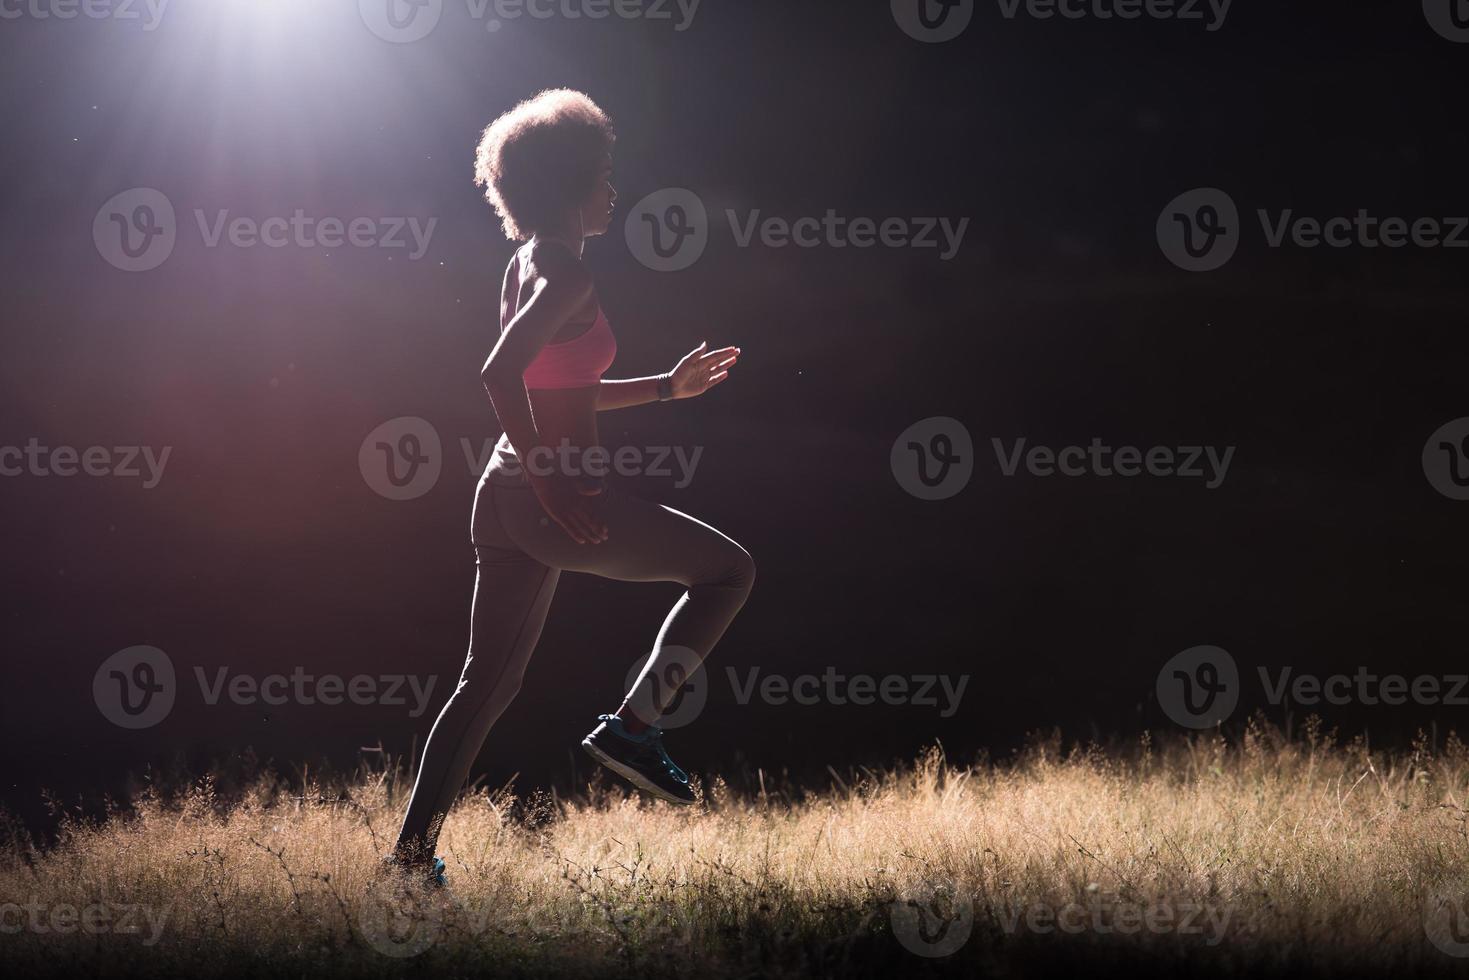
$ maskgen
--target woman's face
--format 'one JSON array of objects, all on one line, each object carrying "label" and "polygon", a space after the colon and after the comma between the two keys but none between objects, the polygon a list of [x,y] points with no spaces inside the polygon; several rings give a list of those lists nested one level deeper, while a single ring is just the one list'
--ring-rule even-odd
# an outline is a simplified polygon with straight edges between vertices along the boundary
[{"label": "woman's face", "polygon": [[582,204],[581,213],[584,234],[588,236],[605,234],[610,225],[616,198],[616,191],[611,184],[612,164],[610,154],[604,154],[600,162],[594,187]]}]

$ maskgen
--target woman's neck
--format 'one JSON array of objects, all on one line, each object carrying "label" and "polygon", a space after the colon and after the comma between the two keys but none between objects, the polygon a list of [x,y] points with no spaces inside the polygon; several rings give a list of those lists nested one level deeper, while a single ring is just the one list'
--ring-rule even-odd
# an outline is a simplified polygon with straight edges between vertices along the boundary
[{"label": "woman's neck", "polygon": [[581,232],[580,226],[571,228],[549,228],[538,231],[532,237],[532,242],[554,242],[562,244],[570,250],[579,258],[583,256],[585,239]]}]

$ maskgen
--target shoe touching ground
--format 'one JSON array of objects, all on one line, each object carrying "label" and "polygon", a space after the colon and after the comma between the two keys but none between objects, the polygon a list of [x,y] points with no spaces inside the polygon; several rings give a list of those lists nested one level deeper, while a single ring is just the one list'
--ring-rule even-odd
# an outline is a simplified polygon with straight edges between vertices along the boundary
[{"label": "shoe touching ground", "polygon": [[582,740],[582,746],[591,756],[641,790],[666,801],[678,804],[692,804],[695,799],[688,775],[671,760],[663,746],[662,729],[651,726],[639,735],[630,734],[618,717],[604,714],[599,716],[599,725]]},{"label": "shoe touching ground", "polygon": [[410,880],[416,881],[433,888],[443,888],[447,885],[445,861],[439,857],[434,857],[431,862],[406,860],[398,855],[390,854],[382,859],[381,866],[384,872],[397,875],[407,875]]}]

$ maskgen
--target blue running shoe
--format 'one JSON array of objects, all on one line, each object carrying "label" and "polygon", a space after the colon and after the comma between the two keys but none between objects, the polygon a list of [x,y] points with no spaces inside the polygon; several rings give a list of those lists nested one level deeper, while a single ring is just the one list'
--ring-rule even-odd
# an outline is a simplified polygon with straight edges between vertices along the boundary
[{"label": "blue running shoe", "polygon": [[642,790],[658,798],[677,804],[694,803],[695,797],[689,783],[689,776],[671,760],[663,746],[662,729],[651,726],[639,735],[629,734],[620,718],[604,714],[597,717],[600,724],[582,740],[582,746],[592,757]]}]

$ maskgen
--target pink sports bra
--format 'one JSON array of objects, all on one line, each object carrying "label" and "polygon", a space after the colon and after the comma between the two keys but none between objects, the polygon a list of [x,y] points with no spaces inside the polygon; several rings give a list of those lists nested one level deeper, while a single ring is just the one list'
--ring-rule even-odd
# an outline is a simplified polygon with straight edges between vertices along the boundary
[{"label": "pink sports bra", "polygon": [[578,337],[568,341],[546,344],[522,374],[527,389],[566,389],[596,385],[615,358],[617,344],[609,323],[599,304],[596,318],[591,327]]}]

